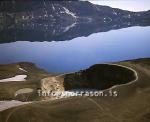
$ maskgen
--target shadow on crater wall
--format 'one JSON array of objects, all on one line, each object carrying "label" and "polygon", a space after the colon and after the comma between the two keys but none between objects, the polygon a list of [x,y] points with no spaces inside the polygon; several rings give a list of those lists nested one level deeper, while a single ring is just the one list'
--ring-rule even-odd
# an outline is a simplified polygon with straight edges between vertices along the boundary
[{"label": "shadow on crater wall", "polygon": [[95,89],[102,90],[107,89],[113,86],[123,84],[128,83],[135,80],[136,78],[135,72],[127,68],[115,65],[103,64],[98,64],[93,66],[92,66],[88,69],[79,71],[79,72],[74,73],[70,74],[66,74],[64,80],[64,84],[65,90],[77,89],[80,88]]}]

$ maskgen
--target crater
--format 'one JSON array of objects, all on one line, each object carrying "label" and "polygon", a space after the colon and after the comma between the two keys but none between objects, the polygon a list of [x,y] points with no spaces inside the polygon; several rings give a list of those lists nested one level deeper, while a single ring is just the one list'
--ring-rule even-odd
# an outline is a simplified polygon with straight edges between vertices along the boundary
[{"label": "crater", "polygon": [[136,80],[137,78],[137,76],[136,71],[128,67],[123,66],[119,65],[111,64],[96,64],[87,69],[79,71],[79,72],[72,73],[70,74],[66,74],[64,77],[64,86],[65,90],[80,89],[86,88],[87,89],[91,89],[104,90],[110,88],[114,86],[128,83]]}]

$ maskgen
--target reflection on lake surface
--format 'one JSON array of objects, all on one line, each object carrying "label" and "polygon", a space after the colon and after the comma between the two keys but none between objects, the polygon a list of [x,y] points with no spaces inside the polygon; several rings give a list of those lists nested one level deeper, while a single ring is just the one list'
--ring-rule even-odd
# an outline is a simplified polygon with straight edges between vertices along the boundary
[{"label": "reflection on lake surface", "polygon": [[129,27],[131,28],[126,28],[117,30],[113,30],[108,32],[104,32],[93,34],[87,37],[81,37],[75,38],[71,40],[62,41],[54,42],[56,41],[48,42],[38,42],[20,41],[9,43],[0,44],[0,64],[19,62],[25,61],[26,62],[32,62],[36,64],[40,67],[50,72],[57,72],[57,73],[77,71],[88,67],[94,64],[99,63],[113,62],[132,59],[150,57],[150,27]]}]

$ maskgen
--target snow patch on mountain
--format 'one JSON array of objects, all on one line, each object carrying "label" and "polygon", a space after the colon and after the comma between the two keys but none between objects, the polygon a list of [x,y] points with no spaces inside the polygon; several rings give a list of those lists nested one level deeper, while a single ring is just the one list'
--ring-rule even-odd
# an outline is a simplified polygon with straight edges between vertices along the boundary
[{"label": "snow patch on mountain", "polygon": [[68,11],[70,10],[65,7],[63,7],[63,8],[67,14],[73,16],[71,17],[76,18],[78,17],[74,14],[76,13],[74,13],[70,11]]}]

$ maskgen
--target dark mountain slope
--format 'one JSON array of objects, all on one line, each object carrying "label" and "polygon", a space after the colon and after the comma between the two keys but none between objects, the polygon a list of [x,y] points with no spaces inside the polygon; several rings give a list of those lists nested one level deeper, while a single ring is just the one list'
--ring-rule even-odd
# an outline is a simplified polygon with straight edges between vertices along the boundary
[{"label": "dark mountain slope", "polygon": [[[123,28],[133,26],[150,26],[150,11],[142,12],[134,12],[126,11],[105,6],[94,5],[89,2],[85,1],[18,1],[14,0],[12,1],[1,1],[0,4],[0,42],[2,43],[6,42],[22,40],[37,41],[52,41],[50,40],[61,41],[71,39],[80,36],[87,36],[90,34],[97,32],[103,32],[115,29]],[[9,32],[9,38],[7,35]],[[38,35],[40,36],[33,36]]]}]

